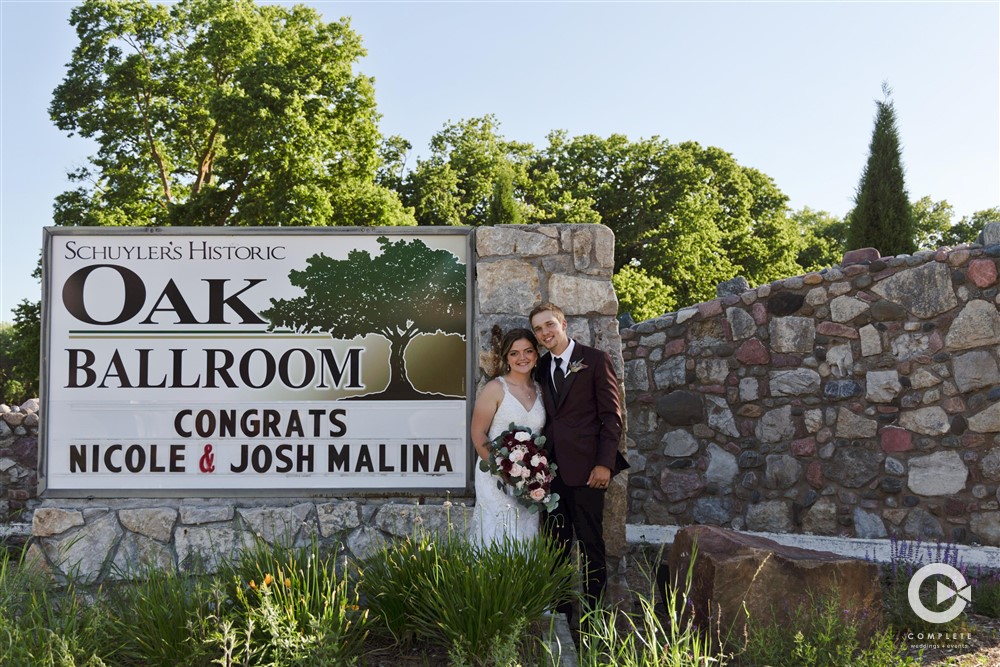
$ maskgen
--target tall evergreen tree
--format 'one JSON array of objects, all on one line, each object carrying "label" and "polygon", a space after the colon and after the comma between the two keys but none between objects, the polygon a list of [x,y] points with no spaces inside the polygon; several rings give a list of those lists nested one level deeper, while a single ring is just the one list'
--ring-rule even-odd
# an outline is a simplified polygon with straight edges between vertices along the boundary
[{"label": "tall evergreen tree", "polygon": [[882,88],[885,100],[876,102],[877,112],[867,163],[862,173],[855,198],[855,208],[849,213],[848,249],[875,247],[884,256],[913,253],[916,249],[916,232],[914,218],[905,187],[900,145],[893,102],[889,99],[892,91],[884,82]]}]

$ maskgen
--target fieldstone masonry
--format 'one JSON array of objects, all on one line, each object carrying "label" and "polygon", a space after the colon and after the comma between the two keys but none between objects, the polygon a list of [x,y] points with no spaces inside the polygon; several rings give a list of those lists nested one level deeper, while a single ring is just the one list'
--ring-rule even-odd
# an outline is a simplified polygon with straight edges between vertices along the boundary
[{"label": "fieldstone masonry", "polygon": [[977,244],[884,259],[871,249],[849,252],[841,266],[752,288],[731,282],[719,287],[719,298],[622,329],[630,433],[629,523],[669,525],[710,524],[739,530],[807,533],[867,538],[892,536],[999,546],[1000,542],[1000,327],[998,271],[1000,225],[990,224]]},{"label": "fieldstone masonry", "polygon": [[39,399],[31,399],[19,406],[0,405],[0,526],[22,521],[26,516],[30,521],[30,510],[36,495],[37,481],[36,473],[38,454],[37,444],[39,421]]},{"label": "fieldstone masonry", "polygon": [[[32,401],[0,414],[0,525],[16,520],[32,523],[28,558],[58,579],[73,571],[83,582],[98,582],[145,563],[184,570],[200,567],[210,570],[257,538],[304,545],[315,539],[348,555],[363,556],[387,540],[412,535],[417,531],[464,530],[471,518],[473,494],[449,497],[444,494],[316,498],[106,499],[37,499],[36,492],[38,401]],[[485,355],[492,327],[528,326],[527,313],[541,301],[554,301],[566,311],[572,337],[610,352],[620,378],[624,367],[616,316],[618,304],[612,285],[614,239],[610,229],[600,225],[533,225],[475,229],[477,286],[474,337]],[[621,474],[610,490],[607,510],[609,573],[613,587],[625,553],[626,474]]]}]

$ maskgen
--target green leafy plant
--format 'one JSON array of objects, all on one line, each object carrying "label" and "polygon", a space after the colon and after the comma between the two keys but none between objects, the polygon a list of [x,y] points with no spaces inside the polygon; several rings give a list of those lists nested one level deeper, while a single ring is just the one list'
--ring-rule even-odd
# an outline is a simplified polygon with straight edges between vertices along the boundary
[{"label": "green leafy plant", "polygon": [[339,575],[335,557],[323,554],[315,540],[309,548],[301,549],[259,541],[226,570],[231,578],[233,604],[223,612],[224,630],[214,634],[215,645],[224,655],[223,665],[238,664],[288,666],[352,665],[359,661],[367,631],[368,611],[360,608],[356,592],[352,591],[346,566]]},{"label": "green leafy plant", "polygon": [[810,596],[807,604],[801,605],[793,611],[791,626],[797,630],[793,633],[789,631],[789,624],[759,624],[750,619],[747,628],[746,643],[739,657],[739,665],[780,667],[916,667],[920,662],[902,655],[891,631],[887,629],[876,632],[866,643],[858,634],[859,621],[865,610],[839,609],[835,595],[818,598]]},{"label": "green leafy plant", "polygon": [[973,591],[972,602],[975,613],[994,618],[1000,618],[1000,571],[980,571],[973,577],[972,584]]},{"label": "green leafy plant", "polygon": [[[909,603],[908,594],[909,583],[915,571],[927,563],[945,563],[964,573],[967,569],[961,559],[956,545],[944,543],[922,544],[919,540],[911,541],[891,539],[890,544],[890,562],[883,567],[883,596],[889,624],[898,632],[913,631],[918,632],[927,630],[927,622],[917,616]],[[950,621],[932,626],[936,632],[958,633],[967,629],[967,620],[963,614]],[[923,586],[920,592],[921,599],[927,609],[936,610],[938,606],[933,586]]]},{"label": "green leafy plant", "polygon": [[388,545],[362,562],[360,589],[378,627],[397,642],[425,641],[448,649],[452,662],[479,665],[498,664],[493,660],[500,654],[509,654],[509,644],[520,645],[527,634],[512,629],[539,618],[558,599],[571,595],[576,575],[575,567],[562,559],[557,546],[543,535],[527,542],[506,539],[484,546],[473,544],[453,532],[440,536],[429,534],[417,535]]},{"label": "green leafy plant", "polygon": [[24,552],[17,560],[4,548],[0,553],[0,665],[30,665],[34,667],[106,667],[100,655],[109,648],[103,643],[105,623],[98,610],[85,602],[72,579],[62,588],[54,588],[51,581],[26,564]]},{"label": "green leafy plant", "polygon": [[118,583],[104,587],[103,605],[110,611],[109,638],[112,644],[121,647],[120,652],[123,657],[137,664],[185,667],[209,666],[211,655],[208,639],[210,631],[208,619],[218,608],[221,595],[216,586],[214,595],[210,581],[201,576],[160,568],[153,564],[147,564],[134,570],[117,572]]},{"label": "green leafy plant", "polygon": [[[608,665],[627,667],[697,667],[726,664],[726,657],[714,650],[710,633],[697,627],[692,616],[685,613],[691,588],[693,567],[697,551],[695,547],[683,586],[668,585],[660,591],[664,598],[662,607],[655,604],[656,584],[655,567],[649,564],[639,565],[649,583],[649,593],[637,595],[638,612],[633,613],[600,605],[584,614],[580,624],[581,634],[579,664],[584,667],[597,667]],[[658,564],[662,559],[661,552],[651,561]]]}]

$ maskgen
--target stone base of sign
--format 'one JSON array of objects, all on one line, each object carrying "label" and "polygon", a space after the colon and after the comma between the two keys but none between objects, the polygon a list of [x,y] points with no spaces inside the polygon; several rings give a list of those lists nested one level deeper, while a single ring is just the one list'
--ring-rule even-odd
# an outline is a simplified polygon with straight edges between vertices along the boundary
[{"label": "stone base of sign", "polygon": [[34,511],[28,557],[33,564],[59,581],[71,576],[80,582],[90,584],[125,576],[127,572],[148,564],[168,570],[215,572],[224,559],[231,559],[258,539],[270,544],[309,546],[313,540],[344,555],[363,558],[388,540],[429,532],[439,534],[449,530],[466,531],[472,518],[472,499],[391,499],[260,500],[240,499],[47,500]]}]

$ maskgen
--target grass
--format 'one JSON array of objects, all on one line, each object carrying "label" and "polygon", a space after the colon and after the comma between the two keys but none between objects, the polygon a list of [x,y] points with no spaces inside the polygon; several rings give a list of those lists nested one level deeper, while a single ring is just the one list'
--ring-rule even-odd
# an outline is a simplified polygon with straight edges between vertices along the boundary
[{"label": "grass", "polygon": [[684,614],[691,585],[691,570],[689,567],[683,591],[678,587],[668,587],[662,607],[663,611],[658,612],[655,600],[655,576],[647,576],[649,593],[637,596],[637,610],[632,612],[601,606],[587,613],[581,621],[581,647],[579,664],[583,667],[601,667],[607,665],[627,667],[705,667],[725,664],[726,656],[713,650],[711,637],[697,628],[690,616]]}]

